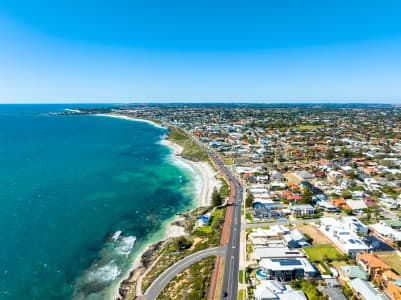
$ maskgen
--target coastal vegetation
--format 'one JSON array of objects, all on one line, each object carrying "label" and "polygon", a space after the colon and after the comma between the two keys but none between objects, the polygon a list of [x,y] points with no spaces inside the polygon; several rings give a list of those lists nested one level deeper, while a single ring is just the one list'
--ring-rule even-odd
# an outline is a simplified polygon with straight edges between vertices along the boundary
[{"label": "coastal vegetation", "polygon": [[203,259],[193,264],[182,272],[176,275],[162,291],[157,299],[169,300],[172,299],[182,299],[195,300],[206,299],[208,290],[208,286],[210,281],[211,276],[215,257],[211,256]]},{"label": "coastal vegetation", "polygon": [[221,182],[222,184],[219,191],[221,197],[224,199],[228,197],[229,197],[230,192],[230,188],[228,184],[224,178],[221,178]]},{"label": "coastal vegetation", "polygon": [[182,129],[172,126],[168,127],[169,131],[168,138],[173,142],[179,145],[183,148],[182,152],[180,154],[181,157],[194,161],[208,161],[208,155],[206,151],[189,137],[187,135]]},{"label": "coastal vegetation", "polygon": [[209,223],[207,226],[196,228],[194,231],[195,234],[201,232],[199,233],[212,234],[213,232],[213,230],[220,226],[221,226],[223,211],[224,213],[224,209],[215,209],[211,215],[210,218]]},{"label": "coastal vegetation", "polygon": [[[185,230],[190,233],[187,236],[168,240],[164,244],[158,252],[157,255],[153,255],[153,262],[158,258],[157,263],[153,266],[144,277],[142,281],[142,291],[145,292],[152,282],[169,267],[183,258],[198,251],[218,246],[221,230],[221,226],[224,219],[224,208],[214,209],[210,217],[208,226],[195,228],[195,222],[200,216],[205,214],[210,210],[205,208],[198,208],[187,214],[186,213]],[[205,277],[203,273],[198,273],[202,275],[199,280],[203,281]],[[201,298],[190,298],[193,299],[203,299]]]},{"label": "coastal vegetation", "polygon": [[223,201],[223,198],[220,193],[215,187],[212,194],[212,196],[211,203],[213,207],[219,206],[222,205]]}]

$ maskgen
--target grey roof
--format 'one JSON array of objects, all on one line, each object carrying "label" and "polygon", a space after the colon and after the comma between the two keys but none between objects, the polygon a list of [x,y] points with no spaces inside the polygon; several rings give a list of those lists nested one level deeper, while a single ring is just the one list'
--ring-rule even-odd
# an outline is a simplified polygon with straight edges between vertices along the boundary
[{"label": "grey roof", "polygon": [[303,257],[303,255],[300,251],[292,249],[291,250],[287,248],[281,247],[255,247],[253,253],[253,257],[257,259],[266,258],[296,258]]},{"label": "grey roof", "polygon": [[389,300],[389,299],[386,295],[379,293],[366,281],[357,278],[349,282],[349,284],[353,290],[363,297],[364,300]]},{"label": "grey roof", "polygon": [[309,210],[314,209],[313,206],[312,206],[309,204],[301,204],[299,205],[294,205],[290,206],[290,209],[293,210],[299,209],[302,210],[306,209]]},{"label": "grey roof", "polygon": [[345,296],[343,294],[339,288],[327,288],[323,290],[322,289],[323,294],[329,297],[330,300],[347,300]]},{"label": "grey roof", "polygon": [[346,266],[340,266],[340,270],[344,272],[345,275],[351,279],[358,278],[365,280],[368,278],[367,274],[360,266],[348,265]]}]

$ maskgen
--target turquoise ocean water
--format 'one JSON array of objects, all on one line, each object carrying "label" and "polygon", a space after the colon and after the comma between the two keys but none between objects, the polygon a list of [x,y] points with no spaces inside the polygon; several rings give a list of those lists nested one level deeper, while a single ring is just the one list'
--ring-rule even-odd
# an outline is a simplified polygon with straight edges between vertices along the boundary
[{"label": "turquoise ocean water", "polygon": [[170,150],[159,143],[166,131],[145,123],[104,117],[88,116],[54,116],[38,115],[39,112],[60,111],[72,105],[2,105],[0,112],[0,299],[105,299],[132,264],[136,253],[148,243],[163,236],[163,227],[176,213],[192,208],[196,187],[192,169],[179,164],[172,156]]}]

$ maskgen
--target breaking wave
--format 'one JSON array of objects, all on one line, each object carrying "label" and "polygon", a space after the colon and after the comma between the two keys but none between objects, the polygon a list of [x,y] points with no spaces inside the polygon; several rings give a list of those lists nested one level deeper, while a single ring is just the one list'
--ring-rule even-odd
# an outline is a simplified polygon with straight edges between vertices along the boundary
[{"label": "breaking wave", "polygon": [[116,231],[108,236],[104,245],[99,254],[99,258],[86,270],[82,274],[76,281],[75,284],[74,299],[102,299],[106,290],[112,282],[116,280],[123,271],[127,264],[130,255],[136,240],[136,237],[132,236],[124,236],[122,231]]}]

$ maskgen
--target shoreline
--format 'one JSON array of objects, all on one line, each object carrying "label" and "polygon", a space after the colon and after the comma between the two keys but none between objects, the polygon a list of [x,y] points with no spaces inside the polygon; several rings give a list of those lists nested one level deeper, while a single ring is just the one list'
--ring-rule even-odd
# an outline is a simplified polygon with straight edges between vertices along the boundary
[{"label": "shoreline", "polygon": [[115,118],[127,120],[134,121],[138,121],[147,123],[161,129],[167,129],[167,128],[153,121],[146,119],[136,118],[124,115],[112,113],[108,113],[110,114],[92,114],[95,116],[99,116]]},{"label": "shoreline", "polygon": [[[183,149],[180,145],[176,144],[164,137],[160,142],[161,145],[168,147],[171,151],[171,156],[188,167],[200,178],[201,184],[200,190],[197,192],[193,202],[194,206],[191,211],[201,207],[206,207],[210,205],[211,201],[211,196],[215,187],[220,188],[220,182],[216,179],[217,172],[206,162],[196,162],[188,160],[180,156]],[[144,254],[154,247],[155,245],[163,242],[171,238],[186,235],[185,228],[181,226],[182,216],[176,214],[172,219],[165,221],[168,223],[164,228],[164,233],[162,239],[150,242],[141,249],[136,256],[132,266],[129,267],[124,277],[120,279],[114,291],[112,299],[122,299],[120,292],[123,282],[128,279],[136,277],[141,278],[143,274],[136,274],[141,267],[141,262]],[[118,114],[95,114],[95,116],[100,116],[116,118],[128,120],[145,122],[151,125],[163,129],[167,128],[150,120],[135,118]]]}]

